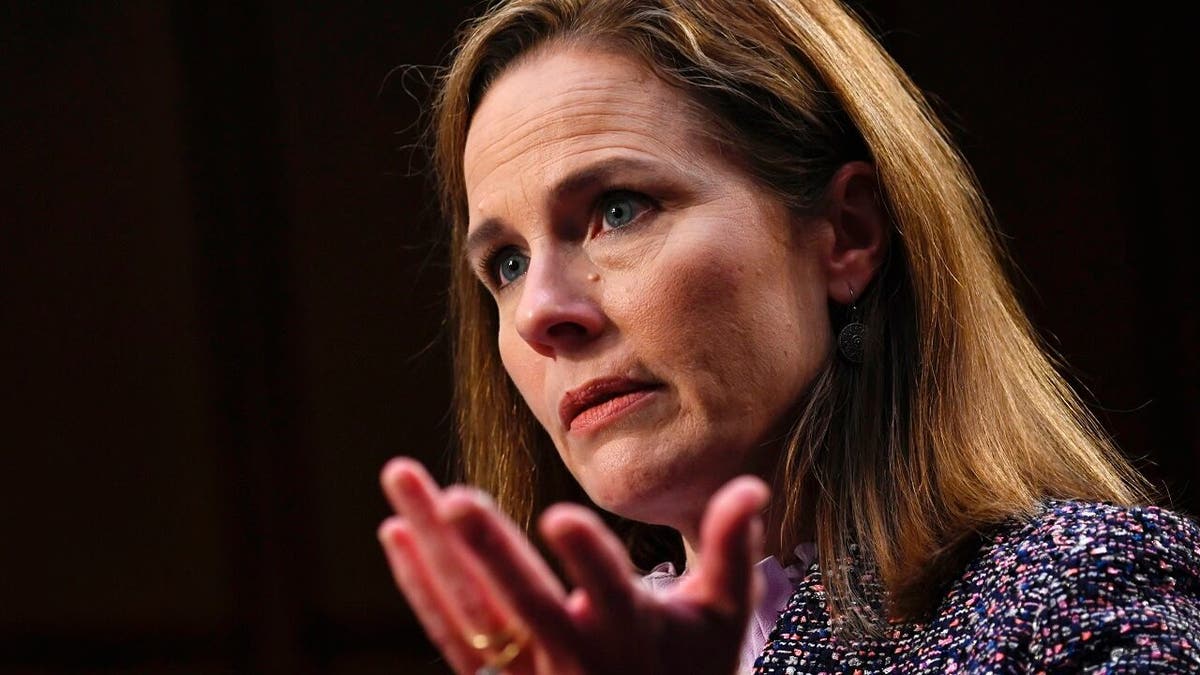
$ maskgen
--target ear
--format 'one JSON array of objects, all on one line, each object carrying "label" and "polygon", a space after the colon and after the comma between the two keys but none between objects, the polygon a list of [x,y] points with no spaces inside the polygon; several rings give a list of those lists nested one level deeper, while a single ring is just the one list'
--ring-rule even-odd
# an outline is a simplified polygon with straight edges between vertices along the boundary
[{"label": "ear", "polygon": [[861,296],[874,277],[886,254],[891,232],[890,220],[883,206],[873,165],[863,161],[854,161],[841,166],[831,179],[827,194],[825,218],[832,227],[834,242],[826,260],[829,298],[840,304],[849,304],[853,299]]}]

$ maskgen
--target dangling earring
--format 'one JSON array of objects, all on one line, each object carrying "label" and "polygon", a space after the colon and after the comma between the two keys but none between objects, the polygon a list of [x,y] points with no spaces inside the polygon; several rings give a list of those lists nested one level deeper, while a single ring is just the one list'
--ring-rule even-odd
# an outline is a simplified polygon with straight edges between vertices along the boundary
[{"label": "dangling earring", "polygon": [[843,326],[838,335],[838,350],[842,357],[849,362],[860,365],[863,361],[864,341],[866,326],[859,320],[859,312],[854,299],[853,287],[847,283],[850,292],[851,300],[847,318],[847,323]]}]

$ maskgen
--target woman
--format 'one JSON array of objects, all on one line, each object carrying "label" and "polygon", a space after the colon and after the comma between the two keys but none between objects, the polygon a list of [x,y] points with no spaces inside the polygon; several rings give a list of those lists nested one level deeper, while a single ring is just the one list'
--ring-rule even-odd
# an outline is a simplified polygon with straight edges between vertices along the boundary
[{"label": "woman", "polygon": [[[918,91],[849,12],[832,0],[519,0],[496,5],[469,27],[444,78],[435,112],[437,176],[452,234],[457,409],[467,487],[438,488],[414,461],[399,458],[383,469],[383,485],[397,512],[379,531],[398,584],[454,669],[461,673],[857,672],[1073,672],[1084,669],[1188,672],[1198,668],[1200,537],[1190,521],[1148,505],[1145,484],[1117,453],[1042,352],[1003,274],[987,208],[970,173]],[[524,534],[534,525],[575,588],[568,590]],[[675,559],[639,582],[631,554],[641,567]]]}]

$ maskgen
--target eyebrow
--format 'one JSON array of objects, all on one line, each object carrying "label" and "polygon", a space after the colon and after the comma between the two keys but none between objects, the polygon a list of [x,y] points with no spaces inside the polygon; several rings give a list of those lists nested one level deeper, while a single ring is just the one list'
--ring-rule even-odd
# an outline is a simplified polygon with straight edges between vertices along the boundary
[{"label": "eyebrow", "polygon": [[[614,174],[636,172],[646,172],[662,166],[658,161],[631,157],[613,157],[582,167],[559,180],[549,191],[551,202],[561,201],[573,195],[611,182]],[[502,219],[495,217],[488,217],[469,234],[464,245],[464,255],[471,260],[478,250],[485,248],[492,241],[501,237],[506,227]]]}]

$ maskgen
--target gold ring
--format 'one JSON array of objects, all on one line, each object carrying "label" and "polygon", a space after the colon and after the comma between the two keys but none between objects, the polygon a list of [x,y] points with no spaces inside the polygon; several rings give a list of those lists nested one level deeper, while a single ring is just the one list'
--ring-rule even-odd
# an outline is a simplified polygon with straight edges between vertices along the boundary
[{"label": "gold ring", "polygon": [[475,633],[467,636],[466,640],[475,650],[482,651],[494,649],[506,646],[514,642],[517,637],[510,631],[505,630],[492,633]]},{"label": "gold ring", "polygon": [[521,652],[524,640],[509,631],[502,631],[495,633],[476,633],[469,636],[467,641],[475,649],[480,651],[497,650],[495,655],[476,670],[476,675],[501,675],[503,669],[515,660]]}]

